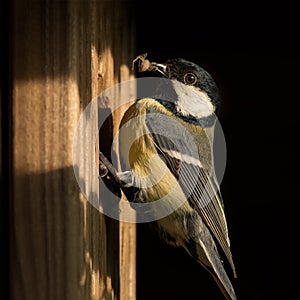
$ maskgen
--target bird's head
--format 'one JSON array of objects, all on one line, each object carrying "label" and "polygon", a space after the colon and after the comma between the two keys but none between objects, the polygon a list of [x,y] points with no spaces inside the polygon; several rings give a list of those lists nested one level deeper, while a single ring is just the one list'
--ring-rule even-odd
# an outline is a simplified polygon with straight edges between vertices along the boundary
[{"label": "bird's head", "polygon": [[172,80],[172,81],[163,88],[164,96],[175,98],[174,104],[178,113],[185,117],[192,117],[199,120],[209,118],[214,115],[220,104],[220,100],[218,88],[213,78],[206,70],[194,63],[181,58],[169,59],[164,63],[148,62],[145,55],[137,57],[139,61],[139,72],[151,71],[157,74],[158,76]]}]

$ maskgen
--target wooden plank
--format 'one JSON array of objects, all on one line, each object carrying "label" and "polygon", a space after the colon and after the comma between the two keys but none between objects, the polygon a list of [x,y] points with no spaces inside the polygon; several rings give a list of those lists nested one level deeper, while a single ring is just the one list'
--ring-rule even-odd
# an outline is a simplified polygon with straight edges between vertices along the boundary
[{"label": "wooden plank", "polygon": [[[130,22],[128,2],[96,1],[33,1],[15,0],[13,15],[13,93],[12,97],[13,121],[12,135],[13,143],[12,155],[13,159],[13,192],[11,210],[12,229],[11,248],[11,299],[113,299],[130,300],[135,299],[135,224],[121,224],[104,216],[87,201],[80,192],[74,176],[72,156],[73,135],[81,113],[87,104],[104,89],[131,76],[128,67],[133,56],[133,28]],[[113,120],[115,129],[122,115],[117,115]],[[111,251],[116,244],[118,251]],[[124,20],[130,26],[124,26]]]}]

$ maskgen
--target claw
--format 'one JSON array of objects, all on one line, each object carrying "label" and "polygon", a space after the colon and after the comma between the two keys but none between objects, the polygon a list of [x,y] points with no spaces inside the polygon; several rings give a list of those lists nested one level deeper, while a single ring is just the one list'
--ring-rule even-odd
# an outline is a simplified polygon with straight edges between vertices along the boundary
[{"label": "claw", "polygon": [[99,176],[102,178],[107,177],[116,185],[120,187],[122,186],[122,183],[116,171],[113,166],[104,155],[102,152],[99,152]]},{"label": "claw", "polygon": [[108,170],[104,164],[100,161],[99,164],[99,176],[102,178],[107,176],[108,172]]}]

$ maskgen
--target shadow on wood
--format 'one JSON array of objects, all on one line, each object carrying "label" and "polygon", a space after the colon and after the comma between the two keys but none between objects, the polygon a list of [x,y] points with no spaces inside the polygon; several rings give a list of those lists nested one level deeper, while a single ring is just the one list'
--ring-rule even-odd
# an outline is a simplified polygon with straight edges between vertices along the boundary
[{"label": "shadow on wood", "polygon": [[[10,133],[12,146],[9,150],[11,158],[12,190],[10,197],[10,258],[10,288],[12,299],[127,299],[135,299],[135,226],[131,224],[123,224],[107,218],[89,204],[80,192],[74,176],[72,165],[72,145],[74,132],[81,113],[88,103],[106,88],[131,77],[130,71],[134,42],[132,17],[130,19],[130,3],[121,1],[45,1],[15,0],[12,6],[12,17],[11,24],[13,36],[11,41],[12,57],[11,91],[12,99],[12,128]],[[118,125],[121,115],[113,113],[112,126],[107,132],[110,137]],[[129,255],[131,260],[125,260]]]}]

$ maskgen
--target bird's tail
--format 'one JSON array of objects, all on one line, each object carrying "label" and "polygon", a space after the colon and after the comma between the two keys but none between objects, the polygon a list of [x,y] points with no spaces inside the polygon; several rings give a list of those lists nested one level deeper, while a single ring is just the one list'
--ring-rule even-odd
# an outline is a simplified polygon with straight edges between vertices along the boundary
[{"label": "bird's tail", "polygon": [[[207,247],[200,238],[197,242],[195,251],[196,249],[197,254],[193,253],[192,257],[196,258],[199,263],[206,269],[210,272],[223,294],[227,300],[237,300],[237,298],[234,289],[221,261],[217,252],[214,247]],[[187,252],[191,254],[190,251]]]},{"label": "bird's tail", "polygon": [[237,300],[237,298],[231,283],[226,273],[224,271],[225,275],[225,276],[218,274],[216,276],[215,272],[210,272],[215,280],[219,287],[226,299],[231,300]]}]

